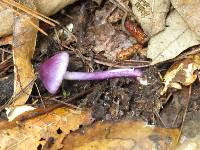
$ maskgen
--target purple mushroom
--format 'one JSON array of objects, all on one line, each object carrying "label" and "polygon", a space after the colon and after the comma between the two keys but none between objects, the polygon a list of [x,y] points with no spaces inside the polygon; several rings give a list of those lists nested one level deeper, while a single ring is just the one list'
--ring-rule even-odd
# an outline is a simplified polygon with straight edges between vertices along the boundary
[{"label": "purple mushroom", "polygon": [[139,77],[143,74],[142,73],[140,70],[130,69],[115,69],[106,71],[90,72],[72,72],[66,71],[68,66],[69,60],[69,54],[66,52],[60,52],[44,62],[45,63],[41,64],[39,72],[40,77],[45,87],[50,93],[55,94],[59,88],[61,84],[63,79],[70,80],[101,80],[110,78],[121,77]]}]

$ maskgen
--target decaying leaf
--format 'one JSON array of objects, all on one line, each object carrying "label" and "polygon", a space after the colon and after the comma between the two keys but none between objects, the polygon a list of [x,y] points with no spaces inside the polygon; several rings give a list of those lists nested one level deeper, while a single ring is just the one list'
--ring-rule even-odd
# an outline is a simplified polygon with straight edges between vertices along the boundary
[{"label": "decaying leaf", "polygon": [[177,143],[180,132],[178,129],[170,129],[158,128],[154,126],[150,126],[143,122],[136,122],[123,120],[118,122],[104,122],[98,123],[91,127],[83,129],[81,133],[74,133],[67,135],[63,142],[64,148],[62,149],[72,150],[76,149],[85,150],[91,149],[96,150],[100,150],[98,149],[105,150],[117,149],[130,150],[136,150],[155,149],[157,146],[160,149],[173,149]]},{"label": "decaying leaf", "polygon": [[113,29],[115,28],[109,23],[105,23],[105,24],[94,26],[89,33],[89,34],[88,38],[90,42],[94,42],[95,43],[94,48],[94,52],[99,53],[101,52],[106,58],[113,61],[116,60],[117,56],[117,55],[120,51],[125,50],[130,47],[135,43],[135,40],[126,35],[124,32]]},{"label": "decaying leaf", "polygon": [[191,84],[196,80],[198,74],[194,73],[197,69],[200,69],[200,57],[199,55],[195,55],[188,58],[187,58],[181,61],[176,62],[169,68],[164,77],[164,82],[165,86],[161,93],[162,96],[165,93],[169,87],[173,87],[177,89],[181,89],[181,85],[180,84],[187,86]]},{"label": "decaying leaf", "polygon": [[70,130],[74,131],[74,130],[78,129],[80,125],[90,124],[92,120],[90,115],[90,111],[80,111],[67,108],[57,108],[52,111],[28,120],[24,121],[25,117],[34,116],[34,114],[40,114],[46,109],[37,109],[26,113],[20,117],[11,122],[0,122],[0,135],[1,139],[0,141],[1,149],[8,149],[12,150],[17,149],[22,150],[24,149],[35,150],[38,148],[54,149],[58,149],[62,147],[61,143],[63,139],[66,135],[70,133]]},{"label": "decaying leaf", "polygon": [[169,15],[167,19],[166,25],[168,26],[165,30],[156,35],[150,39],[148,47],[147,57],[152,59],[152,64],[156,64],[156,63],[175,58],[175,57],[188,48],[193,46],[196,45],[200,44],[200,38],[192,31],[190,29],[186,23],[184,21],[177,11],[172,11]]},{"label": "decaying leaf", "polygon": [[[34,53],[35,49],[37,34],[37,29],[29,23],[31,22],[35,24],[36,25],[38,25],[38,19],[32,17],[32,16],[25,14],[21,14],[23,15],[17,16],[15,18],[13,36],[13,52],[14,70],[15,74],[14,81],[14,89],[13,98],[16,100],[11,104],[16,105],[23,105],[27,100],[32,90],[32,88],[35,78],[35,76],[31,61],[32,58]],[[27,0],[29,1],[29,7],[33,9],[35,8],[34,5],[31,0]]]},{"label": "decaying leaf", "polygon": [[165,27],[165,19],[167,14],[169,10],[170,5],[170,1],[168,0],[131,0],[132,6],[132,10],[137,20],[141,25],[146,34],[147,34],[150,36],[152,36],[163,30]]},{"label": "decaying leaf", "polygon": [[[36,10],[45,15],[48,16],[52,15],[59,11],[59,10],[72,3],[76,1],[77,0],[34,0],[34,3],[36,7]],[[13,18],[13,10],[6,5],[2,3],[0,3],[0,23],[1,21],[0,28],[0,37],[11,34],[13,32],[12,27],[14,21]]]},{"label": "decaying leaf", "polygon": [[200,1],[198,0],[171,0],[172,4],[174,7],[187,23],[191,30],[193,30],[199,37],[200,35]]}]

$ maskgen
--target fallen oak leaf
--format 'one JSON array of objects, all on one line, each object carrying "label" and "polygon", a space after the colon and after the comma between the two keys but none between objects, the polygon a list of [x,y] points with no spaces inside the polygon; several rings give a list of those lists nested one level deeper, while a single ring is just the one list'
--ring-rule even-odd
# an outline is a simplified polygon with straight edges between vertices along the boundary
[{"label": "fallen oak leaf", "polygon": [[152,59],[152,63],[150,64],[155,64],[161,62],[171,59],[175,58],[175,57],[188,48],[196,45],[200,44],[200,37],[199,37],[192,31],[190,29],[186,23],[184,21],[177,11],[172,11],[169,15],[167,19],[166,25],[167,25],[166,29],[158,34],[152,37],[149,42],[147,54],[147,57]]},{"label": "fallen oak leaf", "polygon": [[161,96],[162,95],[166,92],[169,87],[172,87],[177,89],[181,89],[181,84],[185,86],[191,85],[196,79],[197,78],[197,74],[194,72],[199,69],[200,69],[200,65],[199,60],[200,62],[200,57],[197,53],[197,55],[190,56],[187,58],[180,61],[176,62],[169,68],[164,77],[164,82],[165,86],[161,92]]},{"label": "fallen oak leaf", "polygon": [[62,141],[64,137],[72,131],[78,129],[80,125],[84,125],[92,123],[92,119],[90,110],[86,110],[84,111],[71,109],[63,107],[59,108],[53,106],[48,108],[40,108],[32,111],[26,112],[11,122],[3,121],[5,122],[0,122],[0,133],[1,139],[0,141],[1,149],[27,149],[34,150],[39,147],[43,148],[42,147],[49,143],[49,139],[53,139],[54,143],[50,149],[58,149],[62,147],[61,141]]},{"label": "fallen oak leaf", "polygon": [[99,122],[87,128],[81,129],[82,132],[80,134],[78,131],[67,135],[63,141],[63,145],[64,145],[63,149],[72,150],[76,149],[85,150],[91,149],[96,150],[100,150],[98,149],[105,150],[115,149],[132,150],[154,149],[157,146],[162,149],[174,149],[177,143],[180,132],[178,129],[173,129],[159,128],[154,126],[148,125],[144,122],[140,122],[136,121],[136,122],[129,120],[122,120],[117,122]]}]

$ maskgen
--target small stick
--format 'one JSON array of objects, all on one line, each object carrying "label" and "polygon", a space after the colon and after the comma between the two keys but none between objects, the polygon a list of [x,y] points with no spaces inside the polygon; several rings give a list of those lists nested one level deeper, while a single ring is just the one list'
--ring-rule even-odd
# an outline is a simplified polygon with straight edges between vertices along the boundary
[{"label": "small stick", "polygon": [[122,0],[109,0],[110,2],[114,4],[125,12],[131,13],[132,15],[132,12],[130,8],[126,6],[123,2],[120,1]]},{"label": "small stick", "polygon": [[34,83],[35,85],[39,96],[43,106],[45,109],[45,105],[41,95],[38,87],[37,83]]}]

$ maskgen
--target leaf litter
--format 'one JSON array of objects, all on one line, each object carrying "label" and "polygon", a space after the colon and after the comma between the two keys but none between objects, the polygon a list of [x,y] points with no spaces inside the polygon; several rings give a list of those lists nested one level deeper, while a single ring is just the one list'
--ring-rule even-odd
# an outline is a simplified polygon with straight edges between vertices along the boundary
[{"label": "leaf litter", "polygon": [[[34,54],[37,35],[37,29],[33,27],[30,23],[30,21],[34,23],[36,25],[38,25],[38,19],[36,19],[29,15],[28,16],[24,14],[23,14],[15,18],[14,23],[13,42],[12,47],[13,45],[13,54],[14,70],[15,74],[14,81],[14,90],[13,97],[17,97],[13,103],[12,101],[12,105],[16,106],[17,105],[24,105],[27,100],[32,90],[32,87],[35,79],[35,75],[31,62],[32,57],[33,59],[33,54]],[[32,9],[35,9],[34,4],[30,2],[32,1],[27,1],[29,5],[29,7],[32,7]],[[19,95],[19,94],[22,90],[24,92],[23,93]]]},{"label": "leaf litter", "polygon": [[161,92],[161,95],[163,95],[166,91],[168,87],[173,87],[179,89],[181,89],[181,84],[185,86],[191,85],[197,78],[197,73],[194,72],[199,69],[200,69],[200,66],[199,61],[200,63],[199,55],[192,55],[187,58],[180,61],[175,62],[168,70],[165,75],[164,78],[165,87],[164,88]]},{"label": "leaf litter", "polygon": [[200,9],[199,5],[200,5],[198,0],[189,1],[185,0],[171,0],[171,2],[173,6],[183,18],[186,23],[187,23],[191,30],[195,32],[199,37],[200,35],[200,30],[199,26],[200,22],[199,18],[200,14]]},{"label": "leaf litter", "polygon": [[131,0],[133,14],[135,15],[135,19],[140,23],[143,29],[147,35],[152,36],[156,35],[156,34],[165,29],[165,19],[169,10],[170,6],[170,0]]},{"label": "leaf litter", "polygon": [[152,64],[154,64],[171,59],[175,58],[177,56],[182,52],[188,48],[199,44],[200,40],[200,39],[193,31],[192,32],[188,26],[176,10],[173,10],[169,15],[166,21],[166,25],[169,26],[163,31],[151,38],[149,42],[147,54],[147,57],[152,59]]},{"label": "leaf litter", "polygon": [[164,129],[157,128],[153,126],[148,125],[144,122],[133,122],[125,120],[122,120],[124,121],[99,123],[93,125],[92,127],[85,128],[82,135],[78,132],[70,135],[65,138],[63,142],[64,146],[63,149],[67,149],[71,150],[76,148],[79,149],[100,149],[103,147],[100,145],[104,145],[103,148],[104,150],[115,149],[125,149],[129,150],[146,149],[153,149],[153,148],[158,146],[161,148],[167,149],[171,149],[175,148],[176,143],[178,142],[179,130],[175,129]]},{"label": "leaf litter", "polygon": [[[58,149],[62,147],[61,143],[63,138],[72,131],[78,129],[80,125],[86,125],[91,123],[92,119],[90,115],[90,111],[84,111],[76,110],[65,108],[59,107],[61,108],[54,108],[52,105],[52,108],[41,109],[37,109],[32,111],[27,112],[17,118],[11,122],[1,122],[0,128],[1,142],[0,140],[1,145],[1,149],[36,149],[39,147],[44,147],[50,142],[49,139],[53,139],[53,145],[52,149]],[[29,116],[33,116],[33,118],[24,119]],[[41,113],[46,111],[46,115]],[[48,110],[52,110],[49,113]],[[34,113],[36,115],[34,118]]]},{"label": "leaf litter", "polygon": [[[171,1],[172,5],[170,9],[170,1],[165,0],[159,1],[138,0],[126,1],[116,0],[106,1],[100,5],[101,1],[97,1],[98,5],[90,2],[78,2],[64,9],[53,17],[58,17],[59,22],[53,21],[54,30],[59,31],[63,31],[63,35],[59,32],[59,40],[54,38],[56,33],[52,33],[52,28],[48,26],[43,26],[42,29],[37,26],[39,24],[28,21],[30,18],[37,22],[42,18],[46,19],[51,25],[51,20],[41,14],[49,15],[53,14],[74,1],[54,1],[49,9],[43,9],[45,1],[34,1],[35,6],[41,15],[34,11],[30,11],[26,13],[22,10],[18,12],[18,18],[29,28],[35,32],[27,35],[25,31],[17,38],[15,31],[23,27],[16,19],[13,25],[11,17],[9,18],[7,26],[0,28],[0,35],[8,35],[12,33],[11,26],[18,29],[13,31],[13,44],[14,56],[15,84],[20,94],[18,95],[15,90],[13,98],[13,105],[20,105],[25,106],[26,101],[37,108],[39,103],[50,105],[54,104],[60,100],[65,99],[71,94],[78,93],[90,87],[91,91],[81,96],[77,95],[77,101],[66,101],[71,103],[82,108],[92,108],[90,113],[96,123],[93,125],[92,121],[87,122],[88,127],[78,128],[83,123],[72,123],[73,132],[69,133],[70,128],[63,134],[63,128],[55,129],[63,124],[59,120],[51,135],[45,132],[41,134],[33,145],[37,148],[61,148],[63,138],[68,139],[63,141],[65,147],[88,148],[92,146],[98,149],[115,147],[120,144],[121,147],[129,149],[134,146],[139,147],[145,147],[149,148],[159,146],[166,148],[176,146],[179,139],[187,146],[198,144],[198,138],[192,139],[190,143],[190,137],[184,142],[184,134],[180,137],[180,132],[184,133],[184,124],[187,123],[187,111],[192,109],[197,112],[200,106],[197,100],[198,94],[195,93],[198,89],[199,52],[195,45],[199,45],[198,28],[198,20],[194,19],[198,16],[198,9],[196,1],[190,4],[184,1]],[[102,70],[106,70],[110,67],[142,67],[144,74],[143,78],[133,79],[114,79],[106,81],[82,82],[76,82],[64,83],[60,91],[54,96],[48,94],[39,81],[40,80],[36,80],[38,87],[33,87],[35,75],[31,62],[32,58],[36,65],[36,72],[38,64],[61,50],[70,52],[70,70],[85,70],[89,71]],[[167,129],[154,127],[157,131],[152,131],[154,135],[148,135],[138,140],[139,135],[131,135],[132,140],[125,138],[125,140],[121,140],[122,133],[129,133],[137,131],[143,135],[145,133],[141,127],[145,129],[150,127],[131,119],[148,121],[148,124],[154,124],[159,126],[177,128],[181,129]],[[24,122],[15,120],[10,122],[4,121],[0,122],[5,127],[0,134],[8,130],[13,134],[19,130],[21,131],[25,130],[26,123],[30,121],[32,126],[37,125],[33,120],[37,118],[33,117]],[[12,53],[3,46],[1,52],[2,62],[0,67],[4,69],[4,76],[9,69],[6,70],[7,65],[12,62],[7,63],[4,59]],[[49,34],[48,38],[43,36],[39,35],[37,42],[42,45],[42,41],[46,41],[45,51],[42,52],[36,45],[36,52],[34,57],[37,30],[45,34]],[[5,7],[3,4],[0,9],[0,20],[4,17],[12,16],[16,10]],[[107,134],[101,128],[110,126],[110,131],[120,139],[113,138],[101,137],[97,136]],[[69,33],[65,27],[70,24],[74,26],[70,34],[79,40],[72,40],[68,38],[63,39],[62,37]],[[177,112],[172,114],[172,122],[169,126],[167,112]],[[23,117],[27,118],[29,113],[36,114],[37,109],[22,114]],[[1,39],[2,45],[10,44],[9,40]],[[77,120],[81,119],[81,115],[76,117],[72,116],[69,120]],[[59,113],[56,116],[61,120],[66,117]],[[112,131],[111,125],[120,127],[116,131]],[[59,108],[59,111],[66,112],[68,108]],[[110,123],[104,122],[98,123],[99,120],[109,120]],[[169,138],[174,140],[166,140],[166,130]],[[31,46],[27,37],[31,35]],[[30,136],[36,137],[31,132],[27,131]],[[73,112],[80,114],[79,110],[73,110]],[[96,136],[87,135],[89,131]],[[194,8],[194,12],[185,11]],[[27,74],[33,81],[27,80]],[[13,2],[9,0],[3,0],[3,2]],[[46,123],[52,119],[47,117]],[[2,137],[10,139],[6,134]],[[16,44],[20,45],[21,50],[17,51],[19,48]],[[85,131],[86,134],[80,134],[81,131]],[[45,117],[52,113],[47,112]],[[122,121],[116,122],[112,120],[120,120]],[[65,123],[64,128],[69,127]],[[90,139],[86,142],[86,136]],[[149,142],[143,143],[144,139]],[[21,112],[16,109],[18,111],[16,116]],[[12,141],[16,142],[17,137]],[[24,62],[28,62],[26,67]],[[143,80],[146,84],[141,84]],[[164,85],[160,82],[164,80]],[[16,146],[21,146],[19,142]],[[173,88],[180,89],[175,91]],[[192,106],[188,105],[191,101]],[[26,145],[27,140],[22,146]],[[41,2],[40,9],[38,5]],[[9,14],[3,14],[4,11]],[[90,114],[87,119],[91,118]],[[29,1],[25,1],[30,5]],[[20,38],[23,34],[24,38]],[[179,102],[175,102],[178,98]],[[128,121],[122,120],[126,118]]]}]

